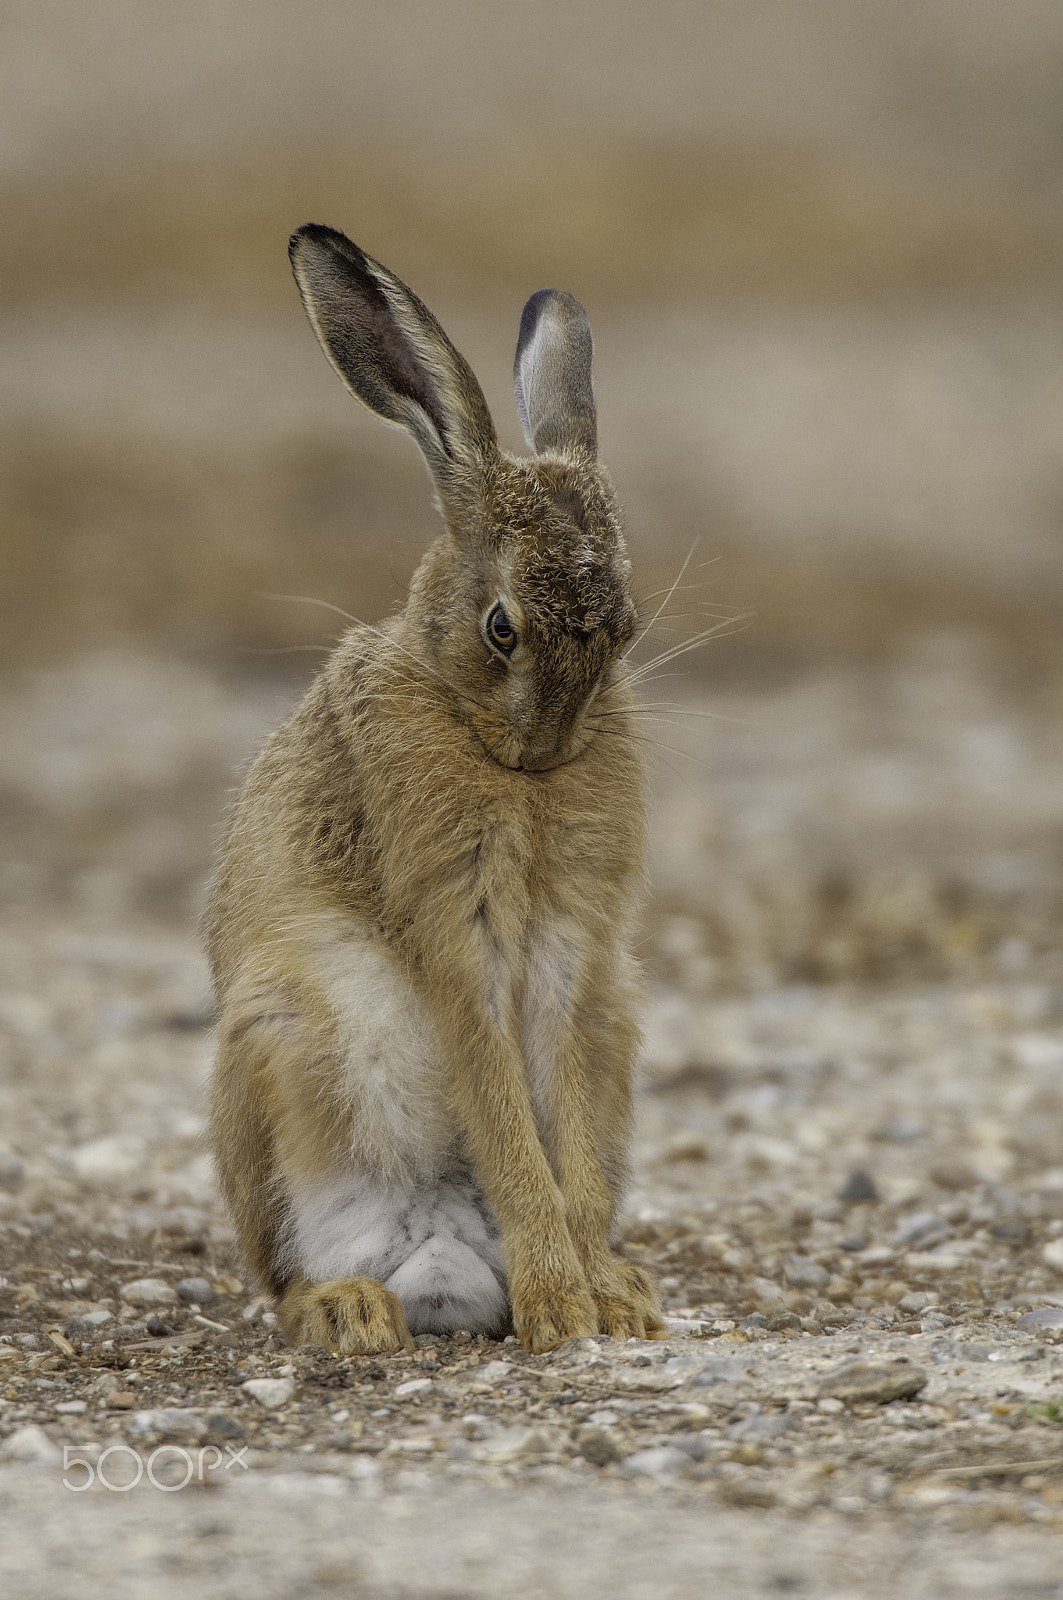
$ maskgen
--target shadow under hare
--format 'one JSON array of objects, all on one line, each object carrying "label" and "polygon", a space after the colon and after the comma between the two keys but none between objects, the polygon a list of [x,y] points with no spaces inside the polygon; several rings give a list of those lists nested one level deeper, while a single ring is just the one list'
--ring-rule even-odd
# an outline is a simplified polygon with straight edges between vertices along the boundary
[{"label": "shadow under hare", "polygon": [[637,623],[618,508],[597,454],[589,324],[572,296],[543,289],[524,306],[514,372],[517,401],[532,460],[501,452],[478,381],[429,312],[403,283],[337,231],[310,224],[294,234],[289,251],[306,310],[327,356],[349,389],[373,411],[412,434],[428,465],[445,525],[415,571],[405,609],[376,628],[359,624],[348,630],[303,701],[253,762],[233,812],[205,924],[220,1008],[220,1047],[213,1087],[212,1134],[220,1178],[249,1264],[275,1296],[285,1335],[347,1354],[410,1347],[412,1332],[515,1332],[533,1352],[577,1335],[652,1336],[663,1328],[651,1280],[612,1249],[627,1169],[638,983],[629,943],[643,871],[643,769],[623,654]]}]

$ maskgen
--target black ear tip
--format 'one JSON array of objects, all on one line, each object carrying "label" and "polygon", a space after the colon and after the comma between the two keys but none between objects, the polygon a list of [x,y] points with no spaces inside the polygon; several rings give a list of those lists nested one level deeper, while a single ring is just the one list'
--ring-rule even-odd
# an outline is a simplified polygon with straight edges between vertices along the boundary
[{"label": "black ear tip", "polygon": [[517,356],[518,360],[532,337],[545,307],[558,292],[551,288],[544,288],[537,291],[529,297],[523,308],[520,320],[517,345]]},{"label": "black ear tip", "polygon": [[551,309],[555,317],[567,331],[569,336],[589,341],[590,333],[588,320],[583,306],[570,293],[552,288],[544,288],[537,291],[526,301],[521,315],[517,346],[517,362],[533,338],[543,316]]},{"label": "black ear tip", "polygon": [[289,258],[293,263],[304,246],[308,244],[332,250],[356,262],[360,265],[364,263],[364,253],[341,231],[319,223],[307,223],[296,229],[290,237],[288,247]]}]

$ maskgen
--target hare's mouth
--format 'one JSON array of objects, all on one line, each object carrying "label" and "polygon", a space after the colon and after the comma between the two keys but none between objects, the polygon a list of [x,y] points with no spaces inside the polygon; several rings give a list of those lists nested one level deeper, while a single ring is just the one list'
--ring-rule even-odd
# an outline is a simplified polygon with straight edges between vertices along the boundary
[{"label": "hare's mouth", "polygon": [[548,771],[569,764],[581,755],[589,740],[573,741],[560,752],[538,756],[525,754],[520,761],[520,769],[531,772],[539,772]]},{"label": "hare's mouth", "polygon": [[578,733],[566,739],[560,747],[537,749],[525,739],[510,725],[476,717],[474,724],[476,732],[488,755],[507,770],[534,772],[544,772],[570,763],[582,754],[590,740],[586,733]]}]

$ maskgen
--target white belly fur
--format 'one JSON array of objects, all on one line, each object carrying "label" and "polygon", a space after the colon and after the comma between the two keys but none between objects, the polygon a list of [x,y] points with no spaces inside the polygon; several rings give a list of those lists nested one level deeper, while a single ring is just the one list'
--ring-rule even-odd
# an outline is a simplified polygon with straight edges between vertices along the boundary
[{"label": "white belly fur", "polygon": [[505,1272],[495,1225],[480,1191],[468,1175],[457,1171],[412,1189],[389,1186],[353,1167],[297,1197],[293,1219],[292,1250],[302,1270],[312,1281],[367,1275],[384,1283],[401,1301],[412,1333],[465,1329],[494,1332],[506,1321],[508,1303]]}]

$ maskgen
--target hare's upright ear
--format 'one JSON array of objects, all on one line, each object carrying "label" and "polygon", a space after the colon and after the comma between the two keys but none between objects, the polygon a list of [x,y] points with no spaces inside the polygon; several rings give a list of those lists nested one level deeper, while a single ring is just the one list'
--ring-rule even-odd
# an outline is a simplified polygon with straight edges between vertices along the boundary
[{"label": "hare's upright ear", "polygon": [[521,318],[514,369],[514,384],[517,407],[525,439],[536,453],[576,451],[595,457],[597,453],[597,424],[591,377],[593,344],[585,309],[570,294],[552,289],[538,290],[525,304]]},{"label": "hare's upright ear", "polygon": [[363,252],[340,231],[310,223],[293,233],[288,247],[293,270],[310,322],[327,356],[349,390],[386,421],[405,428],[417,442],[442,493],[464,486],[497,448],[495,431],[481,390],[465,359],[456,351],[431,313],[396,276]]}]

